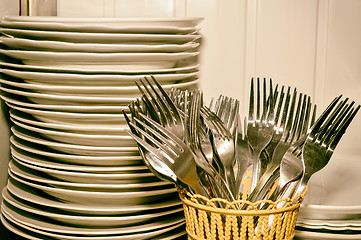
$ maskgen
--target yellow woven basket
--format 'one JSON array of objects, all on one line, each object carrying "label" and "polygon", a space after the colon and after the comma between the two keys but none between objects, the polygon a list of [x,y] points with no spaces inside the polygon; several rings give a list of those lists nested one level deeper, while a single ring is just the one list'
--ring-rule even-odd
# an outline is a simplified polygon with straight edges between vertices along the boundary
[{"label": "yellow woven basket", "polygon": [[[234,202],[230,202],[224,199],[216,198],[210,199],[198,194],[193,195],[186,191],[180,191],[179,194],[182,201],[186,220],[186,229],[189,240],[258,240],[279,240],[284,239],[289,240],[293,239],[296,221],[300,205],[308,189],[302,194],[291,198],[281,199],[274,202],[268,200],[264,200],[253,203],[245,200],[238,200]],[[236,205],[240,206],[243,204],[248,204],[247,210],[237,210]],[[261,211],[261,206],[265,203],[269,204],[267,209]],[[282,207],[278,208],[277,204],[282,202]]]}]

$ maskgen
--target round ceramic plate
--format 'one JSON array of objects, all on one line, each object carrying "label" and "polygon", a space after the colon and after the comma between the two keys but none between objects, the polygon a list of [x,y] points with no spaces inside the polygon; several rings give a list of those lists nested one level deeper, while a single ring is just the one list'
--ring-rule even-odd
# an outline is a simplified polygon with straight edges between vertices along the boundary
[{"label": "round ceramic plate", "polygon": [[200,23],[204,18],[200,17],[183,17],[161,18],[69,18],[59,17],[37,16],[4,16],[3,20],[7,21],[20,22],[34,22],[57,23],[62,23],[83,24],[87,25],[92,24],[92,25],[101,24],[100,29],[103,24],[106,24],[108,27],[113,25],[118,27],[121,26],[163,26],[186,27],[193,27]]},{"label": "round ceramic plate", "polygon": [[18,121],[12,118],[11,117],[11,121],[16,125],[22,128],[38,133],[46,139],[48,139],[59,142],[73,144],[77,144],[89,146],[93,146],[116,147],[138,147],[137,143],[133,140],[131,136],[125,134],[119,135],[105,135],[93,134],[73,133],[56,130],[50,130],[34,126],[24,123]]},{"label": "round ceramic plate", "polygon": [[20,64],[13,62],[8,62],[0,61],[0,65],[4,70],[5,68],[24,71],[42,72],[61,73],[70,73],[93,74],[131,74],[129,75],[136,74],[149,74],[169,73],[190,72],[195,71],[199,68],[199,63],[189,62],[185,60],[177,63],[177,65],[172,68],[150,69],[135,69],[131,70],[117,69],[108,69],[110,70],[103,69],[99,69],[94,66],[94,68],[83,69],[81,68],[76,68],[75,66],[71,66],[67,68],[66,67],[48,66],[28,65]]},{"label": "round ceramic plate", "polygon": [[49,162],[58,162],[62,163],[69,164],[74,167],[74,170],[77,170],[76,165],[82,166],[81,169],[85,169],[89,168],[88,170],[82,170],[78,169],[78,171],[82,171],[87,172],[96,171],[100,172],[101,171],[105,172],[114,171],[111,167],[134,166],[141,165],[143,160],[141,156],[139,156],[139,152],[119,154],[119,156],[102,156],[74,155],[67,153],[62,153],[51,151],[51,149],[46,148],[42,148],[42,146],[37,144],[22,140],[14,136],[10,136],[10,141],[13,146],[26,152],[26,157],[30,154],[35,154],[40,156],[35,159],[41,159],[45,158]]},{"label": "round ceramic plate", "polygon": [[[180,206],[182,204],[180,200],[177,196],[173,198],[165,199],[161,201],[144,205],[139,204],[139,205],[128,206],[116,205],[112,206],[104,205],[91,205],[81,204],[66,202],[62,202],[51,198],[45,197],[35,191],[32,188],[14,181],[10,180],[6,187],[9,192],[13,195],[25,202],[35,203],[40,206],[54,208],[69,212],[92,215],[106,215],[131,214],[139,212],[148,212],[153,210],[160,211],[165,208]],[[163,220],[158,223],[161,225],[165,223]],[[175,219],[169,219],[169,224]]]},{"label": "round ceramic plate", "polygon": [[48,129],[60,130],[65,132],[78,133],[84,133],[102,135],[125,135],[129,136],[125,129],[129,129],[128,124],[121,125],[120,123],[119,126],[100,125],[88,127],[81,124],[61,123],[45,122],[39,120],[28,114],[18,111],[14,109],[10,109],[10,117],[16,120],[26,124],[40,127]]},{"label": "round ceramic plate", "polygon": [[192,42],[181,44],[156,44],[152,45],[148,44],[119,44],[83,43],[75,43],[55,41],[37,40],[26,39],[20,38],[14,38],[0,37],[0,43],[1,43],[14,50],[50,51],[55,52],[76,52],[99,53],[167,53],[173,53],[189,51],[194,51],[199,45],[199,43]]},{"label": "round ceramic plate", "polygon": [[167,34],[144,34],[122,33],[95,33],[73,32],[48,31],[32,30],[17,29],[5,28],[0,28],[0,31],[7,36],[32,39],[44,40],[63,41],[67,42],[98,43],[139,43],[158,44],[162,43],[171,44],[183,44],[189,42],[194,41],[202,37],[198,34],[187,34],[183,35]]},{"label": "round ceramic plate", "polygon": [[[47,168],[54,170],[70,171],[79,172],[87,172],[94,173],[99,172],[108,173],[124,171],[124,167],[137,166],[145,165],[142,159],[140,156],[111,157],[95,157],[72,155],[62,154],[56,153],[52,153],[48,151],[44,151],[34,148],[24,145],[16,141],[14,137],[10,137],[11,144],[10,148],[12,157],[17,160],[30,164],[35,167]],[[118,164],[106,165],[93,164],[94,161],[100,161],[103,159],[108,160],[107,158],[111,159],[115,162],[116,160]],[[83,165],[77,164],[75,159],[82,159],[81,163],[85,164],[88,163],[87,165]],[[62,158],[68,159],[66,158],[72,159],[65,163]],[[152,176],[149,172],[147,176]],[[122,162],[126,162],[123,165]]]},{"label": "round ceramic plate", "polygon": [[[23,112],[41,116],[43,111],[38,109],[52,110],[46,112],[50,113],[50,118],[57,116],[62,119],[69,119],[62,123],[66,124],[70,123],[75,120],[67,113],[77,113],[90,114],[89,117],[103,125],[107,124],[111,125],[115,127],[123,126],[125,122],[124,116],[118,114],[123,110],[128,111],[128,105],[121,106],[86,105],[63,105],[39,104],[27,102],[29,100],[16,100],[16,95],[10,95],[3,92],[0,97],[4,100],[9,107]],[[91,114],[99,114],[105,114],[104,118],[99,115],[96,117]],[[85,117],[84,122],[84,128],[87,121]],[[106,116],[111,114],[116,114],[116,116]],[[48,119],[45,115],[44,119]],[[110,117],[108,120],[105,118]],[[82,122],[77,122],[80,124]],[[101,123],[103,120],[103,124]],[[69,112],[62,112],[67,111]]]},{"label": "round ceramic plate", "polygon": [[297,237],[297,239],[308,240],[313,240],[317,239],[318,240],[323,239],[328,240],[332,239],[333,240],[357,240],[361,239],[361,234],[344,234],[328,233],[318,232],[304,231],[296,230],[295,233],[295,237]]},{"label": "round ceramic plate", "polygon": [[99,191],[101,189],[107,190],[109,191],[113,190],[118,191],[125,191],[144,190],[157,188],[174,187],[174,184],[164,181],[145,182],[141,183],[93,183],[90,178],[88,182],[71,182],[44,177],[41,175],[44,173],[48,174],[50,171],[50,175],[54,173],[57,174],[61,170],[55,170],[39,167],[33,166],[27,163],[15,159],[9,162],[9,168],[11,172],[20,177],[28,180],[43,184],[47,184],[53,186],[68,189],[82,190],[91,189]]},{"label": "round ceramic plate", "polygon": [[121,25],[122,26],[114,25],[110,25],[107,23],[103,24],[99,23],[82,23],[60,22],[51,22],[17,21],[1,21],[0,26],[5,28],[22,29],[42,30],[51,31],[78,32],[88,32],[111,33],[141,33],[180,34],[190,34],[199,31],[199,29],[193,26],[187,27],[170,26],[144,25],[137,25],[133,26]]},{"label": "round ceramic plate", "polygon": [[121,192],[93,191],[85,191],[77,190],[65,189],[58,187],[53,187],[35,183],[27,181],[14,175],[10,170],[9,175],[13,180],[42,191],[51,196],[57,198],[61,201],[63,201],[90,205],[88,204],[101,205],[107,204],[110,205],[127,205],[146,204],[158,201],[165,198],[170,197],[177,195],[177,191],[174,187],[165,189],[145,191]]},{"label": "round ceramic plate", "polygon": [[297,222],[297,226],[305,228],[312,230],[312,229],[319,230],[323,230],[321,229],[332,231],[361,231],[361,221],[360,219],[352,220],[353,219],[347,220],[341,220],[337,221],[337,220],[332,221],[324,220],[320,220],[302,219],[298,218]]},{"label": "round ceramic plate", "polygon": [[[163,228],[152,231],[144,232],[136,232],[128,234],[122,235],[111,235],[91,236],[85,233],[81,235],[68,235],[58,231],[53,225],[42,224],[40,220],[33,219],[32,217],[24,216],[11,209],[3,204],[2,212],[7,221],[9,221],[4,224],[9,224],[10,221],[13,226],[9,228],[13,231],[17,231],[16,233],[22,236],[32,236],[35,235],[41,238],[33,238],[36,239],[42,239],[50,237],[55,239],[74,240],[91,240],[95,238],[101,240],[134,240],[138,239],[142,237],[147,237],[152,238],[165,233],[170,232],[175,229],[183,225],[183,222]],[[23,235],[23,234],[25,228],[27,234]],[[21,230],[18,230],[19,226]],[[8,225],[4,226],[9,227]],[[88,231],[89,234],[89,228]]]},{"label": "round ceramic plate", "polygon": [[[151,75],[128,75],[82,74],[61,73],[21,71],[5,69],[1,69],[0,73],[13,77],[20,78],[29,84],[18,82],[12,78],[11,80],[1,79],[2,83],[26,89],[61,92],[84,93],[112,93],[123,94],[138,93],[138,89],[134,82],[145,77],[149,78]],[[153,74],[154,78],[162,85],[178,84],[185,80],[199,76],[198,70],[193,72],[183,73]],[[56,90],[54,90],[54,85],[56,85]]]},{"label": "round ceramic plate", "polygon": [[155,62],[168,61],[168,62],[181,60],[197,56],[200,52],[191,52],[169,53],[102,53],[78,52],[65,52],[43,51],[10,50],[0,49],[0,53],[24,61],[30,60],[32,61],[67,62],[71,62],[76,64],[79,62],[92,64],[92,62],[101,63],[119,63],[120,66],[122,62],[131,62],[136,65],[138,61],[139,62]]},{"label": "round ceramic plate", "polygon": [[138,152],[138,147],[111,147],[93,146],[70,144],[62,143],[46,140],[41,137],[35,132],[31,132],[17,126],[13,126],[11,129],[12,133],[17,137],[21,139],[29,142],[46,146],[50,148],[55,149],[61,152],[69,154],[85,155],[92,156],[118,156],[125,155],[121,153],[127,153]]},{"label": "round ceramic plate", "polygon": [[51,210],[47,209],[47,211],[31,206],[31,204],[25,204],[22,202],[17,200],[5,191],[3,191],[3,196],[5,200],[5,205],[11,209],[20,213],[24,213],[31,217],[34,215],[37,216],[50,218],[55,221],[64,224],[69,225],[95,227],[120,227],[128,225],[140,225],[147,222],[151,221],[155,221],[161,218],[174,216],[176,214],[182,215],[181,214],[183,210],[181,205],[174,208],[169,209],[165,209],[159,212],[155,211],[152,213],[143,213],[128,215],[110,215],[112,216],[87,215],[72,213],[67,214],[55,209]]}]

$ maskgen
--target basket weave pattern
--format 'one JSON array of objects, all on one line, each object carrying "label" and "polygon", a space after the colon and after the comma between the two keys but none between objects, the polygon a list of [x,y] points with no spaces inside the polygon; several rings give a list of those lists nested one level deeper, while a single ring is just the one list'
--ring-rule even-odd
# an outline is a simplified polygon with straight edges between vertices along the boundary
[{"label": "basket weave pattern", "polygon": [[[274,239],[279,240],[284,239],[289,240],[293,239],[295,226],[299,208],[302,201],[307,191],[302,194],[291,198],[277,200],[276,203],[268,200],[264,200],[253,203],[245,200],[239,200],[234,202],[230,202],[224,199],[216,198],[210,199],[198,194],[193,195],[185,191],[180,191],[180,197],[182,201],[186,220],[186,228],[189,240],[236,240],[240,239],[245,240],[272,240]],[[236,205],[241,206],[245,203],[249,205],[246,210],[237,210]],[[268,209],[263,210],[259,210],[264,203],[269,203]],[[283,207],[277,208],[277,204],[286,201]]]}]

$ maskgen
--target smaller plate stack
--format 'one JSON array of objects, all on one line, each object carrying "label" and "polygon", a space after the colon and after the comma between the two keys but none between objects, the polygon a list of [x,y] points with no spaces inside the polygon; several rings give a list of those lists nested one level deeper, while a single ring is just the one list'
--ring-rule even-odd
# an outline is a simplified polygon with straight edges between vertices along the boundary
[{"label": "smaller plate stack", "polygon": [[198,80],[198,61],[200,38],[199,30],[196,26],[202,18],[141,19],[137,18],[127,19],[32,17],[5,17],[0,24],[3,35],[0,39],[1,97],[10,108],[9,114],[12,122],[11,151],[12,158],[8,170],[10,177],[7,186],[3,189],[2,223],[14,233],[29,239],[102,239],[106,240],[155,239],[167,240],[185,237],[183,209],[174,185],[155,177],[144,164],[138,151],[136,143],[125,131],[127,127],[122,111],[127,109],[130,102],[141,95],[134,81],[152,74],[165,89],[175,88],[190,89],[196,87]]},{"label": "smaller plate stack", "polygon": [[309,186],[309,191],[300,210],[297,222],[296,233],[296,239],[331,239],[335,240],[348,239],[361,239],[361,188],[359,187],[361,183],[361,178],[359,170],[361,166],[360,158],[356,155],[354,156],[343,156],[345,157],[336,156],[330,161],[328,166],[312,177]]}]

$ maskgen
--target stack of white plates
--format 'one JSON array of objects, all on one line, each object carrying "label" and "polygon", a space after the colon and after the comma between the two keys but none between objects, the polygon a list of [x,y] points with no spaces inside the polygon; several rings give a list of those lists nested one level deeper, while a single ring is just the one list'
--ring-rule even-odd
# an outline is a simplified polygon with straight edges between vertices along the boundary
[{"label": "stack of white plates", "polygon": [[152,74],[165,89],[175,88],[190,89],[196,87],[198,80],[198,62],[200,35],[197,26],[202,18],[140,19],[96,19],[44,17],[5,17],[0,24],[3,35],[0,39],[1,97],[9,107],[9,114],[12,122],[11,151],[12,159],[9,165],[9,181],[3,192],[2,223],[13,232],[28,239],[174,239],[185,237],[184,217],[180,200],[173,184],[159,179],[153,175],[143,163],[136,144],[125,131],[127,127],[122,111],[127,109],[128,104],[140,95],[134,81]]},{"label": "stack of white plates", "polygon": [[351,156],[335,157],[329,162],[328,166],[312,177],[309,186],[309,190],[303,203],[300,210],[297,222],[296,235],[297,239],[330,239],[334,240],[345,239],[361,239],[361,178],[360,173],[361,163],[358,156]]}]

